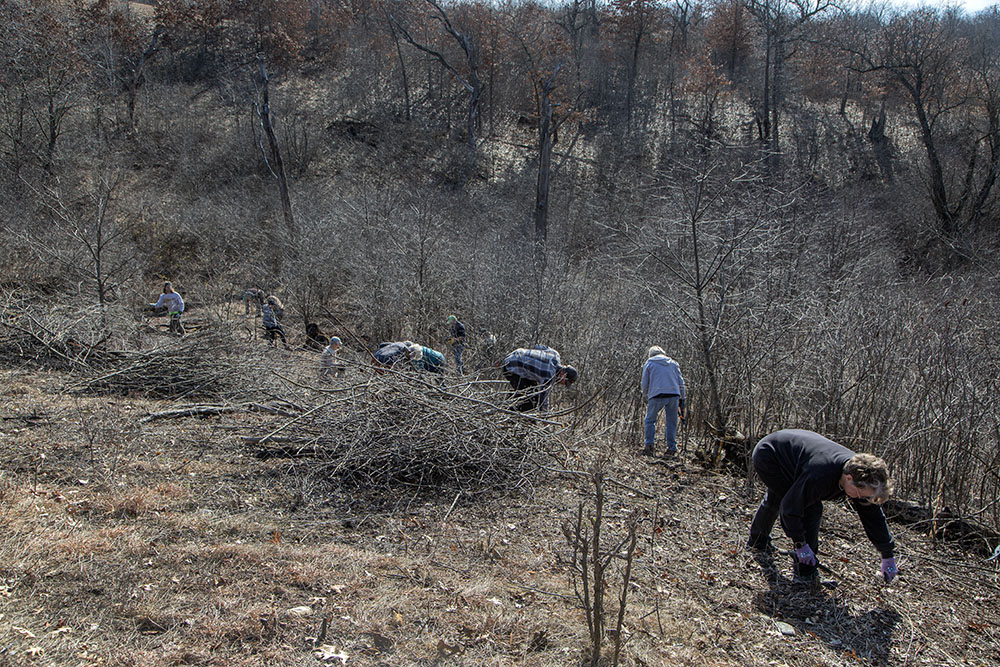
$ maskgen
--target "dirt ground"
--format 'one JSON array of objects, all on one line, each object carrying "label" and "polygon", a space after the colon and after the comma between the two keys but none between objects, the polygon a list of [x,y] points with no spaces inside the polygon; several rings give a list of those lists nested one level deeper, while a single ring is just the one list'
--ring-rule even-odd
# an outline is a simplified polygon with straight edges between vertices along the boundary
[{"label": "dirt ground", "polygon": [[[741,547],[760,492],[742,479],[704,470],[686,451],[677,460],[653,462],[622,445],[578,432],[532,480],[531,489],[500,497],[400,492],[383,498],[311,476],[308,459],[258,459],[239,436],[287,418],[248,412],[140,422],[142,417],[177,405],[135,397],[99,397],[66,391],[69,374],[23,368],[0,371],[0,665],[580,665],[586,661],[589,643],[585,615],[575,595],[568,546],[561,527],[581,503],[593,508],[594,486],[585,472],[600,456],[609,457],[602,543],[614,545],[625,537],[627,517],[636,514],[639,538],[627,597],[621,665],[1000,665],[1000,570],[992,563],[894,523],[902,575],[890,586],[878,579],[879,556],[846,506],[828,505],[821,539],[826,585],[812,589],[790,582],[790,560],[780,554],[771,566]],[[608,589],[610,611],[621,592],[618,567]],[[273,350],[274,363],[304,358],[305,353]],[[614,633],[608,633],[605,655],[609,665]]]}]

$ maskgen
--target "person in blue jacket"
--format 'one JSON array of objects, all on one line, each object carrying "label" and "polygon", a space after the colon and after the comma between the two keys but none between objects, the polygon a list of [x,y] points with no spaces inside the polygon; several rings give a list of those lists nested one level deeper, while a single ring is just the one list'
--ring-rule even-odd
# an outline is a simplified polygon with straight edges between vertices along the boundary
[{"label": "person in blue jacket", "polygon": [[793,541],[797,578],[809,580],[815,578],[818,564],[819,543],[818,539],[824,501],[847,499],[858,515],[868,538],[882,556],[881,573],[888,584],[898,572],[894,556],[895,545],[880,505],[889,499],[893,490],[886,463],[874,455],[855,452],[812,431],[786,428],[766,436],[759,441],[752,452],[752,464],[767,489],[750,527],[748,547],[760,550],[771,549],[770,534],[775,520],[779,519],[784,532]]},{"label": "person in blue jacket", "polygon": [[678,418],[683,416],[686,397],[686,387],[678,363],[667,355],[660,346],[651,346],[648,351],[648,357],[643,367],[640,386],[643,398],[647,404],[644,426],[644,455],[652,456],[654,452],[655,427],[660,411],[665,413],[665,438],[667,455],[671,456],[677,453],[677,443],[676,439]]},{"label": "person in blue jacket", "polygon": [[372,353],[372,365],[376,367],[377,372],[381,369],[393,367],[397,363],[410,357],[410,348],[416,344],[410,341],[397,341],[395,342],[381,342],[375,352]]}]

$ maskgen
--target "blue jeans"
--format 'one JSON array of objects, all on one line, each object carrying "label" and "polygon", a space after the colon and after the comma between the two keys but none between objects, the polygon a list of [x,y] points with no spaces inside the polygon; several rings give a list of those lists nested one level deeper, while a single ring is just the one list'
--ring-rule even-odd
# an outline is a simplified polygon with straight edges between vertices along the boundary
[{"label": "blue jeans", "polygon": [[465,345],[463,343],[453,344],[452,349],[455,359],[456,369],[459,374],[464,374],[463,355]]},{"label": "blue jeans", "polygon": [[656,422],[660,411],[665,410],[665,439],[668,451],[677,452],[677,444],[676,440],[678,417],[679,396],[667,396],[665,397],[655,397],[648,400],[644,426],[645,446],[652,447],[654,442]]}]

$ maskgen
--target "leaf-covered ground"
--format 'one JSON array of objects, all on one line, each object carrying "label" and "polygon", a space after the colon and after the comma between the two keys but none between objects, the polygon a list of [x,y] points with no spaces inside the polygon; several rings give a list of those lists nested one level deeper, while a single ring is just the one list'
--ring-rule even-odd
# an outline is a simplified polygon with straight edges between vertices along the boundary
[{"label": "leaf-covered ground", "polygon": [[[760,491],[741,479],[706,471],[686,453],[676,460],[653,462],[606,438],[577,432],[525,490],[507,495],[409,494],[375,498],[363,489],[344,489],[314,477],[307,458],[257,459],[239,435],[288,418],[247,412],[140,422],[141,417],[176,404],[131,397],[98,397],[64,392],[69,375],[22,369],[0,373],[0,665],[436,665],[574,665],[584,663],[589,649],[585,616],[575,596],[569,549],[561,527],[581,503],[591,512],[595,492],[586,471],[602,456],[607,466],[604,544],[622,541],[628,516],[637,515],[639,536],[625,616],[621,665],[1000,665],[1000,577],[996,565],[895,524],[902,574],[890,587],[878,580],[878,556],[846,507],[828,505],[822,541],[828,583],[815,591],[790,582],[790,561],[761,562],[741,547]],[[613,611],[620,592],[619,569],[613,568],[607,606]],[[305,354],[273,351],[274,364],[300,363]],[[608,633],[605,652],[609,659],[615,633]]]}]

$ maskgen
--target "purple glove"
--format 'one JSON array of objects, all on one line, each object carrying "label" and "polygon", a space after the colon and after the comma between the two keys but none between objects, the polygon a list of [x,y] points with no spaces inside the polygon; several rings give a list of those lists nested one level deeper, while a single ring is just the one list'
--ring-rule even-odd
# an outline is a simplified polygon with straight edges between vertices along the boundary
[{"label": "purple glove", "polygon": [[886,583],[890,583],[897,574],[898,570],[894,557],[886,558],[881,560],[881,572]]},{"label": "purple glove", "polygon": [[804,565],[816,566],[818,562],[814,553],[808,543],[804,543],[801,547],[794,548],[794,552],[799,562]]}]

